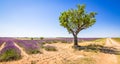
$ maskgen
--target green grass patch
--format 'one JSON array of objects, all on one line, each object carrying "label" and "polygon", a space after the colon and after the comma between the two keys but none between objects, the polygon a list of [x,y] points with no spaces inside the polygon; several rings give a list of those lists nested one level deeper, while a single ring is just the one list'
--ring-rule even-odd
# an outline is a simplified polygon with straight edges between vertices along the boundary
[{"label": "green grass patch", "polygon": [[105,45],[106,39],[107,38],[102,38],[100,39],[95,40],[90,42],[93,42],[95,44],[101,45]]},{"label": "green grass patch", "polygon": [[82,46],[84,46],[92,44],[99,45],[103,45],[101,46],[105,45],[106,39],[107,38],[101,38],[99,39],[98,39],[90,41],[83,41],[78,43]]},{"label": "green grass patch", "polygon": [[30,50],[26,52],[29,54],[33,54],[42,53],[38,50]]},{"label": "green grass patch", "polygon": [[120,38],[111,38],[114,40],[118,42],[119,44],[120,42]]}]

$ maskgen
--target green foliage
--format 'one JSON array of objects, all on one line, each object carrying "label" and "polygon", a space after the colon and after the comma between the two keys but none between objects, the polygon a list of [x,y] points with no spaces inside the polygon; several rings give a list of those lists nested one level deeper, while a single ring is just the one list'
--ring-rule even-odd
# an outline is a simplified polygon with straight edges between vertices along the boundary
[{"label": "green foliage", "polygon": [[21,55],[17,54],[17,52],[15,50],[11,49],[4,52],[4,53],[0,55],[0,61],[5,61],[16,60],[21,58]]},{"label": "green foliage", "polygon": [[59,18],[60,22],[60,25],[67,29],[69,33],[71,33],[75,35],[76,35],[82,30],[88,28],[93,25],[96,21],[95,17],[96,13],[94,12],[86,13],[85,9],[85,5],[79,5],[78,4],[77,9],[71,9],[67,11],[62,12]]},{"label": "green foliage", "polygon": [[55,46],[47,45],[48,46],[44,46],[45,50],[50,51],[57,51],[56,47]]},{"label": "green foliage", "polygon": [[31,40],[35,39],[31,37]]},{"label": "green foliage", "polygon": [[30,51],[26,53],[30,54],[33,54],[42,53],[38,50],[28,50]]},{"label": "green foliage", "polygon": [[45,45],[46,43],[47,42],[42,42],[42,45]]},{"label": "green foliage", "polygon": [[41,40],[45,39],[43,38],[45,37],[40,37]]}]

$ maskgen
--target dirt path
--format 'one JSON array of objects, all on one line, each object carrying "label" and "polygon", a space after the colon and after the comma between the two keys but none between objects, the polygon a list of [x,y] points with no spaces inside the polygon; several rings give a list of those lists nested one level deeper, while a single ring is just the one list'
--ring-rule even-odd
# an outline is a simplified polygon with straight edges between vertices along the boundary
[{"label": "dirt path", "polygon": [[110,38],[108,38],[107,37],[105,46],[112,47],[116,48],[120,50],[120,44],[119,44],[115,41]]},{"label": "dirt path", "polygon": [[20,49],[22,57],[23,56],[24,57],[28,57],[28,54],[22,49],[24,48],[22,48],[15,43],[14,44],[15,46]]},{"label": "dirt path", "polygon": [[116,40],[109,39],[112,43],[113,47],[114,47],[120,50],[120,44],[115,41]]},{"label": "dirt path", "polygon": [[0,50],[0,51],[4,48],[5,42],[1,45]]},{"label": "dirt path", "polygon": [[113,45],[109,38],[107,38],[105,44],[105,46],[110,47],[114,46]]},{"label": "dirt path", "polygon": [[[119,49],[120,49],[120,44],[119,44],[110,38],[108,38],[107,37],[105,46],[109,47],[113,47]],[[111,60],[110,58],[108,59],[115,62],[115,64],[119,64],[117,63],[118,61],[118,59],[116,55],[109,55],[111,56]]]}]

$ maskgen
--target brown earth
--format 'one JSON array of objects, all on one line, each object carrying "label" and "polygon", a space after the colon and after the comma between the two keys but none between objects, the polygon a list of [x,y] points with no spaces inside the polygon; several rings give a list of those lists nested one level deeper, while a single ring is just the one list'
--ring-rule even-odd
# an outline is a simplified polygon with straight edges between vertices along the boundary
[{"label": "brown earth", "polygon": [[[35,54],[29,55],[25,53],[27,52],[24,52],[23,48],[19,47],[16,43],[15,45],[20,49],[22,53],[20,54],[24,57],[22,59],[14,61],[4,62],[0,62],[0,64],[120,64],[117,61],[118,57],[117,59],[116,55],[112,54],[103,53],[99,52],[95,53],[96,52],[87,52],[83,50],[79,51],[78,50],[74,50],[72,47],[73,44],[61,43],[55,43],[51,44],[45,44],[48,45],[56,46],[58,51],[47,51],[43,49],[41,51],[44,53],[40,54]],[[111,47],[109,46],[115,47],[119,47],[119,44],[111,39],[107,38],[106,41],[105,46]],[[3,48],[3,44],[0,48],[1,49]],[[91,59],[93,60],[90,60]]]},{"label": "brown earth", "polygon": [[5,42],[1,45],[0,50],[0,51],[4,48]]}]

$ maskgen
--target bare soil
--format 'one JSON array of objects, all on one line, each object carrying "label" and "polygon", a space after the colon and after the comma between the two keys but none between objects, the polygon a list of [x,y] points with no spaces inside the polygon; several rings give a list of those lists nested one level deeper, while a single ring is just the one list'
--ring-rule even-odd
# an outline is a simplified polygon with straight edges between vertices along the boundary
[{"label": "bare soil", "polygon": [[[16,43],[15,46],[16,46],[20,49],[22,53],[20,54],[24,57],[22,59],[14,61],[4,62],[0,62],[0,64],[82,64],[84,63],[78,62],[81,61],[82,58],[92,58],[95,63],[89,63],[91,62],[85,63],[84,64],[120,64],[116,61],[119,59],[115,56],[117,55],[104,53],[98,52],[97,53],[91,52],[87,52],[83,50],[77,51],[79,50],[74,50],[72,47],[73,44],[63,43],[53,43],[51,44],[44,44],[47,45],[51,45],[57,47],[57,50],[59,51],[47,51],[43,49],[42,50],[43,53],[29,55],[27,54],[26,53],[23,49],[24,48],[19,47]],[[119,46],[120,44],[119,44],[111,39],[107,38],[106,41],[105,46],[112,47],[110,46],[114,47],[118,47],[119,50]],[[4,46],[3,44],[0,48],[0,51]],[[89,59],[87,60],[82,60],[84,61],[88,61]]]},{"label": "bare soil", "polygon": [[1,45],[0,50],[0,51],[4,48],[5,42]]}]

